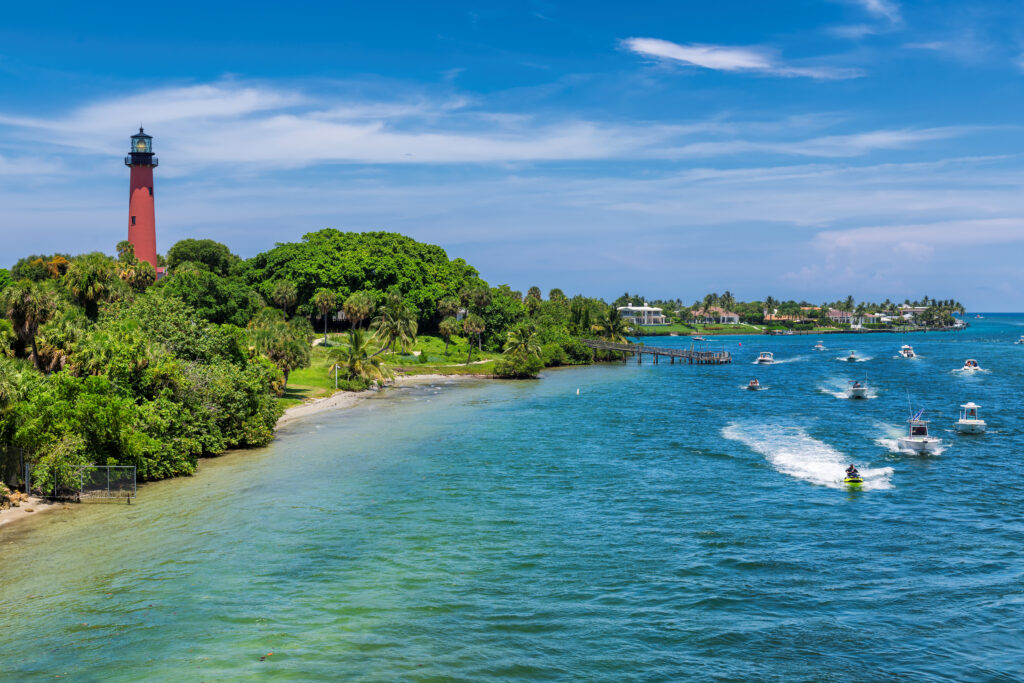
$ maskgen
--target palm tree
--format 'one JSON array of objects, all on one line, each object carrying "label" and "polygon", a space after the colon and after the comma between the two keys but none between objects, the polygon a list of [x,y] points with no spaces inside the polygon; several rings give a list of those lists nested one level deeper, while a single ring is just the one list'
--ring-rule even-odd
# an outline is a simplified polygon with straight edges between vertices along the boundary
[{"label": "palm tree", "polygon": [[321,288],[316,291],[311,300],[313,304],[322,315],[324,323],[324,345],[326,346],[328,342],[328,313],[336,309],[337,303],[337,297],[333,292],[327,289]]},{"label": "palm tree", "polygon": [[713,321],[713,315],[711,308],[714,304],[717,297],[713,294],[707,294],[703,300],[703,317],[706,325],[709,321]]},{"label": "palm tree", "polygon": [[90,319],[95,320],[98,314],[98,302],[105,300],[112,289],[112,284],[115,279],[115,263],[110,257],[101,253],[95,252],[78,257],[72,261],[64,276],[64,283],[67,288],[84,308]]},{"label": "palm tree", "polygon": [[460,329],[459,323],[454,317],[450,316],[442,320],[439,326],[439,331],[445,339],[445,355],[447,357],[450,340],[452,335],[457,334]]},{"label": "palm tree", "polygon": [[26,280],[22,280],[8,287],[3,293],[3,307],[7,317],[11,322],[15,333],[23,349],[25,345],[31,346],[31,357],[39,370],[36,337],[40,326],[48,322],[55,312],[57,301],[57,296],[53,289],[43,284]]},{"label": "palm tree", "polygon": [[44,368],[47,373],[64,369],[68,364],[70,358],[84,338],[88,321],[77,308],[72,308],[40,327],[37,337],[37,344],[39,356],[39,365]]},{"label": "palm tree", "polygon": [[134,263],[138,261],[137,257],[135,253],[134,246],[129,240],[121,240],[116,246],[116,250],[118,254],[118,261],[124,263]]},{"label": "palm tree", "polygon": [[382,382],[393,376],[390,370],[382,364],[382,360],[378,357],[379,349],[375,350],[371,347],[376,340],[374,336],[361,329],[353,327],[348,330],[348,339],[346,344],[333,349],[329,353],[329,357],[333,362],[328,369],[328,375],[334,374],[336,379],[338,372],[343,372],[346,379],[361,379]]},{"label": "palm tree", "polygon": [[[478,340],[478,348],[482,354],[482,348],[480,340],[480,335],[486,328],[484,321],[479,315],[474,314],[470,314],[463,320],[463,328],[467,336],[476,335]],[[470,342],[467,360],[467,365],[471,362],[472,345]]]},{"label": "palm tree", "polygon": [[541,353],[541,348],[537,340],[538,334],[535,326],[531,325],[520,325],[509,331],[504,349],[505,354],[522,357],[525,360],[533,356],[539,356]]},{"label": "palm tree", "polygon": [[13,326],[9,321],[4,318],[0,318],[0,358],[11,357],[14,355],[14,351],[11,347],[12,343],[17,339]]},{"label": "palm tree", "polygon": [[[310,355],[310,340],[307,333],[311,333],[308,321],[303,318],[288,322],[282,319],[257,321],[250,322],[250,332],[257,352],[265,356],[282,371],[284,378],[283,389],[287,388],[288,379],[291,371],[308,364]],[[303,323],[306,329],[301,328]]]},{"label": "palm tree", "polygon": [[720,303],[722,307],[728,311],[732,311],[736,304],[736,300],[730,291],[726,290],[720,299]]},{"label": "palm tree", "polygon": [[286,280],[281,280],[276,283],[272,291],[271,298],[278,306],[282,308],[286,319],[288,316],[288,307],[296,303],[298,295],[297,288],[293,282]]},{"label": "palm tree", "polygon": [[467,304],[472,306],[477,313],[482,313],[483,309],[490,304],[491,299],[490,290],[485,286],[479,286],[463,292],[463,297]]},{"label": "palm tree", "polygon": [[382,352],[385,348],[392,349],[396,340],[402,352],[408,352],[415,343],[418,327],[415,310],[408,304],[403,301],[400,295],[393,293],[388,293],[385,303],[380,309],[380,314],[373,322],[376,334],[382,345]]},{"label": "palm tree", "polygon": [[843,310],[852,312],[855,308],[855,299],[852,295],[848,295],[843,303]]},{"label": "palm tree", "polygon": [[152,265],[145,261],[132,260],[130,261],[126,260],[117,262],[116,270],[118,277],[132,289],[139,292],[143,291],[154,283],[156,279],[156,272]]},{"label": "palm tree", "polygon": [[352,322],[353,326],[358,327],[361,321],[370,317],[373,313],[375,306],[374,300],[368,292],[360,290],[353,293],[345,300],[343,307],[347,318]]},{"label": "palm tree", "polygon": [[628,330],[628,326],[615,307],[609,307],[606,312],[604,317],[592,326],[593,331],[597,332],[609,342],[625,342]]},{"label": "palm tree", "polygon": [[455,297],[448,296],[439,300],[437,304],[437,310],[441,317],[445,318],[456,315],[459,311],[461,307],[459,299]]}]

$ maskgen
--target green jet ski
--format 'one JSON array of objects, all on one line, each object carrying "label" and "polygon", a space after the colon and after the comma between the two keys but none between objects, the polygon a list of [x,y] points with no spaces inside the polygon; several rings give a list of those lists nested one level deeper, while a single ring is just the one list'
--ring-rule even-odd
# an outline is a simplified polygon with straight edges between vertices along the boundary
[{"label": "green jet ski", "polygon": [[846,471],[846,475],[843,483],[853,487],[860,487],[863,483],[863,479],[857,470],[852,468],[852,467]]}]

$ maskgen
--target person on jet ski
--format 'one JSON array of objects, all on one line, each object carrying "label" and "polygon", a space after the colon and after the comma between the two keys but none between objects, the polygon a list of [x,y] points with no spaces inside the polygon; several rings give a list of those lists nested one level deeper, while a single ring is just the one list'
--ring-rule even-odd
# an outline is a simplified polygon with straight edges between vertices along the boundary
[{"label": "person on jet ski", "polygon": [[855,466],[851,464],[846,470],[846,477],[849,478],[860,477],[859,473]]}]

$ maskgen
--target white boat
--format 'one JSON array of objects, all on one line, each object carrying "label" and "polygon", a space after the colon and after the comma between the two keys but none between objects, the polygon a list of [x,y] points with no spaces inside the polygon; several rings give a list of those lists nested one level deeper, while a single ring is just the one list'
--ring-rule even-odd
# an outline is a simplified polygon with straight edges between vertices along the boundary
[{"label": "white boat", "polygon": [[899,355],[904,358],[915,358],[916,355],[912,347],[905,344],[900,347]]},{"label": "white boat", "polygon": [[705,339],[703,336],[695,335],[690,338],[694,341],[705,341]]},{"label": "white boat", "polygon": [[774,358],[772,352],[762,351],[757,358],[756,363],[761,364],[771,364],[775,363]]},{"label": "white boat", "polygon": [[977,361],[973,359],[967,359],[964,364],[962,370],[972,372],[977,371],[981,369]]},{"label": "white boat", "polygon": [[765,389],[759,382],[756,378],[749,381],[746,389],[753,391],[759,391]]},{"label": "white boat", "polygon": [[984,433],[987,428],[986,422],[980,418],[979,410],[980,406],[972,402],[961,405],[960,419],[955,423],[956,432],[970,434],[975,434]]},{"label": "white boat", "polygon": [[868,388],[866,384],[866,380],[860,381],[855,380],[850,382],[850,387],[848,391],[848,394],[851,399],[866,399]]},{"label": "white boat", "polygon": [[900,449],[913,451],[917,453],[928,453],[933,452],[939,448],[941,444],[941,439],[929,435],[928,430],[928,421],[921,419],[923,409],[915,416],[908,420],[908,432],[906,436],[898,438],[898,445]]},{"label": "white boat", "polygon": [[856,355],[855,351],[851,350],[848,355],[844,360],[848,362],[856,362],[858,359]]},{"label": "white boat", "polygon": [[1017,340],[1013,344],[1024,345],[1024,335],[1020,335],[1022,336]]},{"label": "white boat", "polygon": [[[823,344],[823,342],[819,340],[816,343],[812,349],[812,350],[821,351],[826,350],[826,348]],[[1024,337],[1021,338],[1024,339]]]}]

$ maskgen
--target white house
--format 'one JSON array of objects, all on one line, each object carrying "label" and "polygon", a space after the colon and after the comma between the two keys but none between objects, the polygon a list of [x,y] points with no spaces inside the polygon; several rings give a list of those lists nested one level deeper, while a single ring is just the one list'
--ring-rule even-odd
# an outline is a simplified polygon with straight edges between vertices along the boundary
[{"label": "white house", "polygon": [[648,325],[664,325],[668,324],[667,320],[661,308],[651,307],[645,302],[643,306],[622,306],[617,309],[622,317],[628,322],[633,324]]},{"label": "white house", "polygon": [[831,321],[842,324],[852,324],[853,320],[853,315],[850,311],[846,311],[830,308],[827,314],[828,317]]}]

